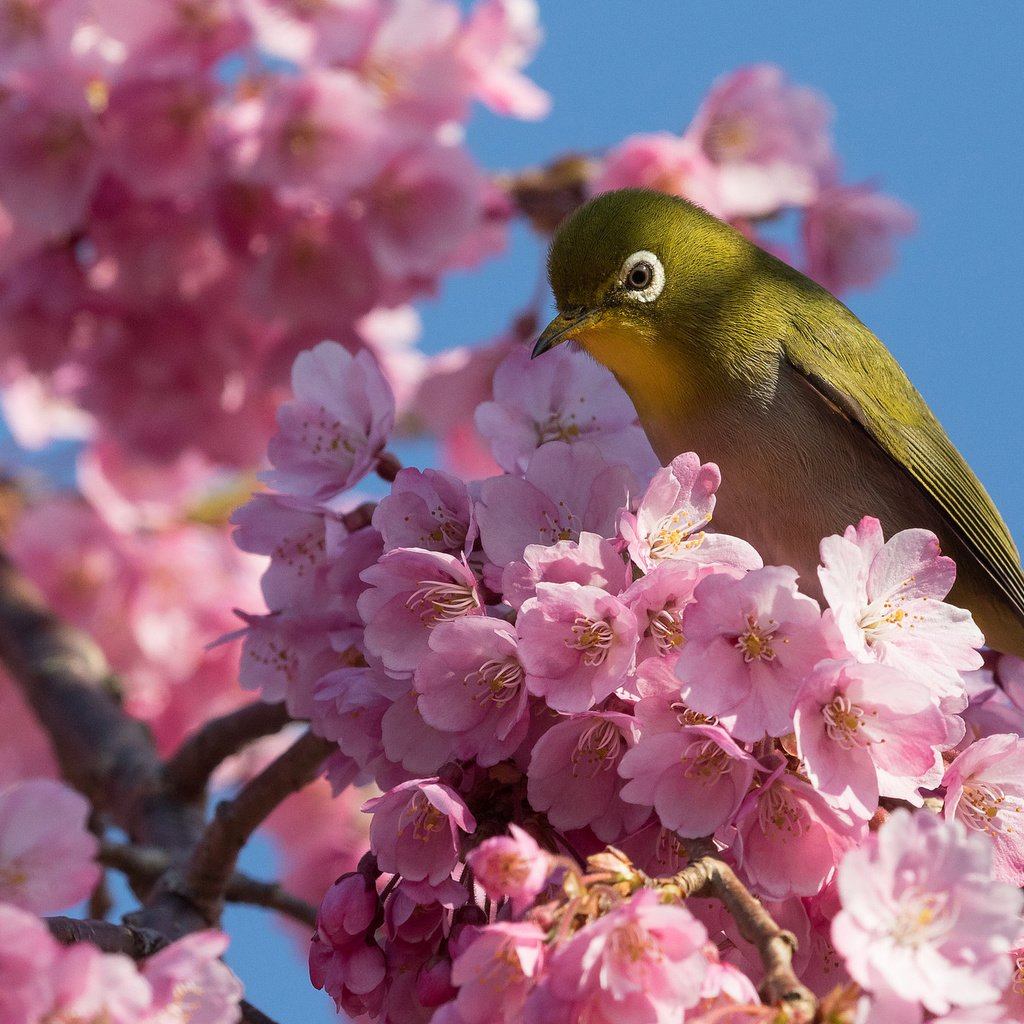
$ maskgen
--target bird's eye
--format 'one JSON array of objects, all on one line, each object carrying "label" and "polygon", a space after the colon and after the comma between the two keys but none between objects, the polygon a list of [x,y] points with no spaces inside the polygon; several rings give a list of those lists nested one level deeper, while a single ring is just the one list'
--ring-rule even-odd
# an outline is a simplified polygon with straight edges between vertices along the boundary
[{"label": "bird's eye", "polygon": [[624,263],[620,272],[619,281],[629,298],[643,302],[653,302],[660,294],[665,284],[665,273],[662,263],[656,255],[647,251],[640,251],[631,255]]}]

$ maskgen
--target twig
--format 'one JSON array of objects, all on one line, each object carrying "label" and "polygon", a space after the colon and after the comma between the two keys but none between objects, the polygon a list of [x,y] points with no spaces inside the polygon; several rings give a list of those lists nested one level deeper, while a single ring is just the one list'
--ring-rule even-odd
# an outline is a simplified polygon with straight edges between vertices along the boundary
[{"label": "twig", "polygon": [[777,925],[761,904],[740,881],[730,866],[718,856],[713,846],[706,840],[693,840],[686,844],[691,863],[673,878],[687,896],[708,890],[721,901],[736,922],[742,936],[757,948],[766,972],[760,990],[765,1002],[780,1008],[789,1024],[808,1024],[814,1019],[817,1009],[817,999],[798,979],[792,966],[792,960],[797,944],[795,936]]},{"label": "twig", "polygon": [[335,745],[308,731],[266,768],[247,782],[233,799],[221,802],[185,868],[180,891],[199,909],[211,926],[218,922],[228,884],[233,874],[238,854],[247,840],[264,819],[284,798],[312,781]]},{"label": "twig", "polygon": [[274,1020],[245,1000],[240,1001],[241,1019],[244,1024],[275,1024]]},{"label": "twig", "polygon": [[106,952],[126,954],[135,960],[142,960],[152,955],[168,944],[167,939],[154,931],[97,920],[83,920],[60,916],[45,918],[50,931],[59,942],[69,945],[77,942],[88,941]]},{"label": "twig", "polygon": [[164,769],[165,786],[168,792],[186,801],[200,799],[205,791],[211,774],[226,758],[236,753],[249,743],[262,737],[276,733],[291,720],[284,703],[270,704],[255,702],[207,722],[185,742],[168,761]]},{"label": "twig", "polygon": [[[234,872],[229,880],[225,892],[227,902],[242,903],[259,906],[276,911],[312,928],[316,921],[316,907],[289,892],[278,883],[260,881],[240,872]],[[102,864],[125,873],[133,887],[150,888],[172,865],[170,857],[162,850],[125,844],[103,843],[98,858]]]}]

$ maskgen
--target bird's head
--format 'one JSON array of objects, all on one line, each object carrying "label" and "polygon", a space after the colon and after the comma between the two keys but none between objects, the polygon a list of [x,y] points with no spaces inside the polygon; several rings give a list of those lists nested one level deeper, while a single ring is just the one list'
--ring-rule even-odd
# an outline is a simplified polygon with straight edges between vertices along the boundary
[{"label": "bird's head", "polygon": [[565,341],[572,342],[613,371],[643,416],[664,406],[678,413],[689,401],[707,397],[707,386],[729,375],[732,364],[743,361],[746,331],[730,327],[765,255],[733,229],[684,199],[642,189],[629,189],[601,194],[573,213],[558,230],[549,253],[548,272],[558,311],[533,347],[534,357]]}]

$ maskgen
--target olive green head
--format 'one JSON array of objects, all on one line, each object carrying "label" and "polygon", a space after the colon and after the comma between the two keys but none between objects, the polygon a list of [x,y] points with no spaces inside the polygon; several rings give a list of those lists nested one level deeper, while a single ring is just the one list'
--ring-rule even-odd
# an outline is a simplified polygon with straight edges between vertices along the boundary
[{"label": "olive green head", "polygon": [[704,390],[704,382],[728,373],[729,363],[743,356],[744,336],[762,336],[770,325],[742,323],[734,330],[731,320],[749,318],[747,294],[763,277],[764,261],[777,262],[729,226],[684,199],[640,188],[602,194],[577,210],[561,226],[549,251],[548,272],[558,311],[535,345],[534,356],[569,340],[612,370],[639,407],[640,400],[674,402],[686,402],[684,391]]}]

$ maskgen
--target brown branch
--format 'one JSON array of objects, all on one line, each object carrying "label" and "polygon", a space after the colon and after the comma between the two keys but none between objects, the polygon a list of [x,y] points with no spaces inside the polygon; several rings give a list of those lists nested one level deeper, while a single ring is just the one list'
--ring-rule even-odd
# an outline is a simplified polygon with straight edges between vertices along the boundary
[{"label": "brown branch", "polygon": [[75,919],[56,915],[45,919],[51,933],[57,940],[66,945],[86,941],[95,945],[105,952],[126,954],[135,960],[142,960],[152,955],[168,944],[166,938],[150,930],[115,924],[107,921]]},{"label": "brown branch", "polygon": [[766,972],[760,988],[761,997],[768,1004],[779,1007],[789,1024],[807,1024],[814,1020],[817,1009],[817,999],[798,979],[792,965],[793,954],[797,947],[796,936],[777,925],[761,904],[740,881],[730,866],[720,858],[712,844],[706,840],[693,840],[686,844],[691,862],[674,879],[685,895],[694,895],[700,892],[712,894],[720,900],[736,922],[742,936],[757,948]]},{"label": "brown branch", "polygon": [[274,1020],[245,1000],[240,1001],[241,1019],[244,1024],[275,1024]]},{"label": "brown branch", "polygon": [[202,830],[203,806],[167,799],[163,790],[162,767],[150,730],[141,722],[126,716],[110,692],[112,673],[100,648],[82,631],[61,623],[48,609],[41,595],[0,551],[0,656],[53,742],[64,778],[89,798],[94,808],[103,810],[136,841],[180,851],[188,849]]},{"label": "brown branch", "polygon": [[233,799],[221,802],[184,870],[179,892],[201,911],[209,925],[217,925],[228,885],[233,874],[238,854],[250,836],[274,808],[287,796],[297,791],[316,778],[325,759],[336,747],[332,743],[308,731],[266,768],[247,782]]},{"label": "brown branch", "polygon": [[[240,872],[234,872],[229,879],[225,892],[225,901],[260,906],[288,916],[305,925],[315,927],[317,908],[291,893],[278,883],[260,881]],[[149,889],[172,865],[171,858],[161,849],[110,843],[103,843],[98,858],[101,863],[124,873],[134,888]]]},{"label": "brown branch", "polygon": [[258,701],[205,723],[198,731],[188,738],[168,761],[164,769],[164,780],[167,791],[178,798],[187,801],[200,799],[205,792],[211,774],[228,757],[236,753],[252,741],[276,733],[291,720],[284,703],[268,704]]}]

